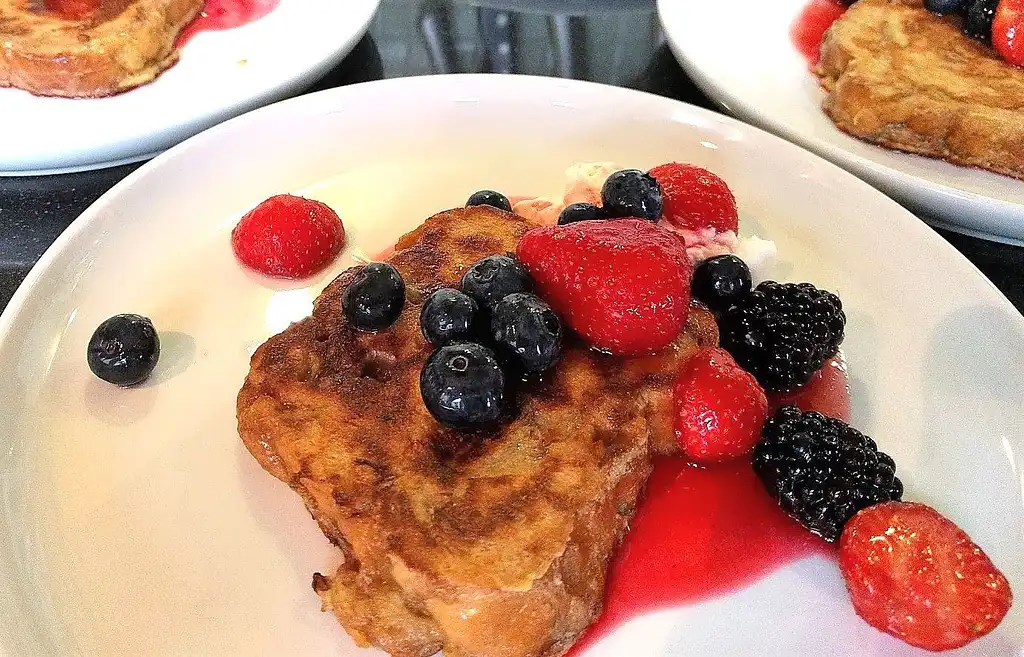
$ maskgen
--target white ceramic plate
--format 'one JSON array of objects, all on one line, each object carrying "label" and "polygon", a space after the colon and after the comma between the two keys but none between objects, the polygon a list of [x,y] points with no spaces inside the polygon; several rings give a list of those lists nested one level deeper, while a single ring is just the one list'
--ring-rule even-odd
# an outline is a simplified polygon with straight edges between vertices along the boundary
[{"label": "white ceramic plate", "polygon": [[953,165],[942,161],[896,152],[856,140],[838,130],[820,108],[824,95],[804,59],[790,40],[790,28],[809,0],[721,0],[714,2],[659,0],[659,10],[669,44],[687,72],[707,94],[733,115],[798,143],[858,175],[932,222],[960,231],[1024,244],[1024,182],[989,172]]},{"label": "white ceramic plate", "polygon": [[283,0],[267,15],[250,24],[229,30],[199,33],[182,48],[179,62],[151,83],[114,97],[98,99],[66,99],[37,97],[18,89],[0,89],[0,113],[4,127],[0,152],[0,175],[65,172],[145,159],[217,123],[299,91],[317,80],[350,51],[365,31],[380,0]]},{"label": "white ceramic plate", "polygon": [[[145,165],[87,210],[41,259],[0,319],[0,583],[0,644],[7,655],[370,655],[356,649],[310,589],[311,572],[333,568],[339,559],[293,492],[259,468],[235,434],[235,398],[256,345],[310,311],[312,298],[335,274],[352,264],[353,249],[375,254],[435,211],[461,204],[474,189],[490,187],[516,192],[557,193],[565,166],[577,161],[609,160],[644,167],[675,159],[699,163],[724,175],[739,198],[743,229],[778,241],[781,277],[814,281],[841,294],[849,316],[847,350],[854,397],[854,417],[898,462],[910,498],[933,504],[960,523],[1003,569],[1016,589],[1024,592],[1024,512],[1018,463],[1024,458],[1024,361],[1024,320],[969,263],[905,210],[856,178],[799,148],[734,120],[663,98],[581,82],[521,77],[454,76],[406,79],[352,86],[283,102],[212,129]],[[642,616],[593,648],[592,656],[743,655],[907,656],[919,653],[866,626],[852,611],[834,562],[812,556],[722,599]],[[302,190],[333,205],[345,220],[351,244],[331,269],[304,289],[270,290],[238,267],[229,245],[229,231],[242,213],[270,194]],[[99,321],[121,311],[150,315],[163,335],[163,355],[151,381],[137,389],[119,390],[92,377],[85,364],[85,344]],[[996,632],[961,652],[965,655],[1017,655],[1024,646],[1024,615],[1019,604]],[[878,222],[888,226],[887,246],[878,247]]]}]

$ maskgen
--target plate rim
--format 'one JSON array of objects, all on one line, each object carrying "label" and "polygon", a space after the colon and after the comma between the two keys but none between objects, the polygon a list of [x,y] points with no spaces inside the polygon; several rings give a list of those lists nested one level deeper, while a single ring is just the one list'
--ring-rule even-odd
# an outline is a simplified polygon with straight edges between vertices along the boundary
[{"label": "plate rim", "polygon": [[[657,0],[658,13],[671,50],[685,72],[714,103],[732,116],[794,143],[866,180],[873,186],[901,199],[920,213],[922,220],[928,221],[933,218],[953,230],[967,234],[990,236],[1003,243],[1024,246],[1024,205],[974,192],[964,191],[905,172],[889,164],[881,163],[854,153],[827,139],[801,135],[785,121],[761,112],[707,74],[691,56],[679,26],[685,24],[686,3],[673,0]],[[995,228],[990,218],[982,222],[989,230],[984,230],[978,225],[962,225],[931,209],[952,205],[968,206],[975,216],[988,215],[995,210],[1004,223],[1011,221],[1020,225],[1014,235]],[[977,173],[990,173],[970,167],[964,167],[924,156],[915,156]],[[875,146],[888,154],[913,155]],[[1005,177],[1009,182],[1016,179]]]}]

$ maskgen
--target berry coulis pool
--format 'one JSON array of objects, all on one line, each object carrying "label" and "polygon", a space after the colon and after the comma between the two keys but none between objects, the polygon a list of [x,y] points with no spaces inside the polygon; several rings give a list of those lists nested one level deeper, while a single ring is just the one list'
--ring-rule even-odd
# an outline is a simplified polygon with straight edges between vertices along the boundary
[{"label": "berry coulis pool", "polygon": [[[786,515],[765,490],[748,461],[704,468],[692,465],[678,457],[657,460],[646,493],[610,569],[603,613],[568,654],[576,656],[627,621],[652,611],[699,602],[742,588],[788,564],[813,553],[834,555],[835,548],[807,531]],[[796,392],[770,400],[774,407],[787,402],[806,410],[817,410],[849,422],[850,398],[846,366],[840,356],[828,362],[807,385]]]},{"label": "berry coulis pool", "polygon": [[188,41],[198,33],[208,31],[219,31],[239,27],[253,22],[267,15],[277,7],[280,0],[206,0],[206,4],[203,10],[189,26],[185,28],[179,36],[177,43],[178,47],[185,45]]},{"label": "berry coulis pool", "polygon": [[846,10],[846,6],[836,0],[812,0],[809,4],[803,9],[792,25],[790,31],[790,36],[794,45],[812,66],[818,62],[821,42],[826,31]]}]

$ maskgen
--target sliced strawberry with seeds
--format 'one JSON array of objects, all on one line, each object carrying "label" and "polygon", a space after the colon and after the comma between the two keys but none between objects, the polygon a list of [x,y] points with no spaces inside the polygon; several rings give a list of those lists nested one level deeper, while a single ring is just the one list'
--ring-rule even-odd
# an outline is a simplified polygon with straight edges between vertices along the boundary
[{"label": "sliced strawberry with seeds", "polygon": [[1007,613],[1013,599],[1007,580],[980,548],[954,523],[926,505],[906,502],[886,502],[863,509],[846,524],[840,540],[840,567],[857,613],[871,625],[912,645],[935,651],[959,648],[993,630]]}]

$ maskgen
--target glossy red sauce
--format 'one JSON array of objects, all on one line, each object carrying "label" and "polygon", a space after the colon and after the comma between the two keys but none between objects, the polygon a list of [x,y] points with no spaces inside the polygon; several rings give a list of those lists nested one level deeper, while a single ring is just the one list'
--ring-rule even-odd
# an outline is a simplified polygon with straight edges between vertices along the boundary
[{"label": "glossy red sauce", "polygon": [[[610,568],[604,612],[569,654],[580,655],[591,645],[627,621],[648,612],[697,602],[735,591],[800,558],[816,552],[832,554],[834,548],[813,535],[783,513],[763,487],[747,461],[707,468],[690,465],[680,458],[659,459],[629,531]],[[772,400],[773,405],[788,403],[849,419],[850,400],[846,368],[840,358],[828,363],[807,386],[795,393]]]},{"label": "glossy red sauce", "polygon": [[809,64],[814,65],[818,61],[821,42],[825,32],[846,10],[846,6],[835,0],[811,0],[791,26],[790,36],[794,45],[807,60]]},{"label": "glossy red sauce", "polygon": [[207,0],[204,9],[190,25],[184,29],[178,39],[178,47],[182,46],[198,33],[208,31],[217,31],[235,28],[254,22],[268,14],[278,6],[280,0]]},{"label": "glossy red sauce", "polygon": [[786,404],[793,404],[805,411],[812,410],[849,422],[851,410],[851,398],[845,360],[841,355],[830,360],[819,370],[808,384],[796,392],[784,395],[773,396],[770,402],[773,408]]}]

